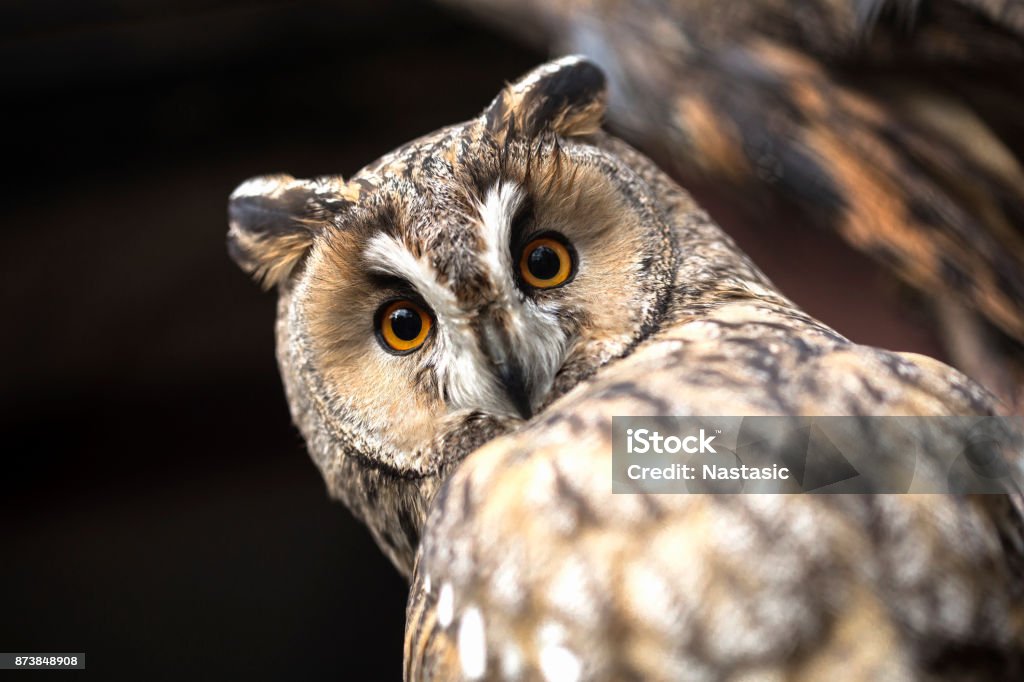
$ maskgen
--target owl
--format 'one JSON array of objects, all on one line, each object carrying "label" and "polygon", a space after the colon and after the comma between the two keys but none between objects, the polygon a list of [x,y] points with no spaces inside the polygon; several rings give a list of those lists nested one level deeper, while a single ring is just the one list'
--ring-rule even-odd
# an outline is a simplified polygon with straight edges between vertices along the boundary
[{"label": "owl", "polygon": [[541,66],[503,89],[478,118],[422,136],[352,175],[302,180],[285,175],[258,177],[239,185],[229,201],[229,251],[238,265],[278,293],[276,351],[291,414],[332,494],[345,502],[410,584],[404,657],[406,680],[1008,679],[1024,673],[1024,610],[1021,515],[1012,495],[616,495],[611,492],[611,419],[617,415],[989,415],[998,409],[989,393],[960,373],[932,359],[854,344],[789,301],[683,191],[649,159],[601,129],[608,94],[603,71],[583,57],[565,57]]}]

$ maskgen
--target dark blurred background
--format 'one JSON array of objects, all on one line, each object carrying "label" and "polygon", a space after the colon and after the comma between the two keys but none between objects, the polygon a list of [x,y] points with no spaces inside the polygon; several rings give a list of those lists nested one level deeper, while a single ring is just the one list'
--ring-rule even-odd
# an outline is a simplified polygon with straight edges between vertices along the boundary
[{"label": "dark blurred background", "polygon": [[[226,198],[237,182],[259,173],[348,174],[407,139],[476,114],[502,85],[545,57],[433,5],[407,0],[284,3],[237,0],[41,0],[0,6],[0,74],[4,104],[0,269],[3,278],[0,506],[0,652],[86,652],[89,676],[105,679],[400,679],[405,584],[342,505],[332,503],[289,418],[273,357],[273,295],[261,293],[227,258],[224,246]],[[828,234],[746,223],[710,195],[701,198],[789,295],[857,341],[940,355],[939,348],[913,317],[893,306],[887,278]]]}]

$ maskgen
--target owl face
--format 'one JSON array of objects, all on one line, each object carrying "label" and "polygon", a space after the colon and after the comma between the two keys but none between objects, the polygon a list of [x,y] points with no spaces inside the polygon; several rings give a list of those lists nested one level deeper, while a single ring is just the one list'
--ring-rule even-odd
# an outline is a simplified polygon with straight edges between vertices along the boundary
[{"label": "owl face", "polygon": [[[644,184],[618,157],[602,148],[603,77],[592,64],[570,57],[539,68],[502,92],[479,118],[422,138],[385,156],[346,181],[336,177],[306,181],[284,176],[257,178],[242,184],[231,198],[229,246],[241,266],[279,289],[278,354],[294,415],[324,473],[336,470],[341,457],[404,479],[433,476],[487,440],[529,418],[560,395],[639,341],[656,321],[670,291],[675,257],[667,228]],[[354,481],[335,481],[343,498],[351,485],[366,485],[358,475]]]}]

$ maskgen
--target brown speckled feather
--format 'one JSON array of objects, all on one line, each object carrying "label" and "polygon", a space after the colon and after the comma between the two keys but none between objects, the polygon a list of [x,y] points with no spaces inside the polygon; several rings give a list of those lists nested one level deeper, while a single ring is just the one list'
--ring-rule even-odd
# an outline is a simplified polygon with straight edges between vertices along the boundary
[{"label": "brown speckled feather", "polygon": [[[820,680],[1011,679],[1024,672],[1024,582],[1013,566],[1020,552],[1004,539],[1008,518],[1020,522],[1007,497],[959,498],[948,496],[724,496],[611,494],[611,416],[635,414],[868,414],[924,415],[989,413],[993,407],[986,394],[958,372],[928,358],[854,345],[772,292],[745,290],[728,283],[690,298],[685,287],[705,267],[684,259],[669,325],[553,404],[529,427],[489,443],[467,459],[438,494],[424,532],[407,613],[406,680],[468,678],[459,662],[478,641],[463,630],[481,628],[487,679],[687,680],[756,679]],[[699,243],[706,218],[641,159],[634,160],[651,182],[660,184],[681,243]]]}]

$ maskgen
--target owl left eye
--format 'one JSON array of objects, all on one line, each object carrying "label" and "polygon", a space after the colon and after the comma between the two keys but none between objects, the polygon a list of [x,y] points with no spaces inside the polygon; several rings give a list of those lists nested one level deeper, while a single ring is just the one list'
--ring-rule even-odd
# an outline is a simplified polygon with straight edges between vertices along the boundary
[{"label": "owl left eye", "polygon": [[415,351],[426,341],[432,327],[432,316],[422,307],[407,298],[388,302],[377,313],[377,330],[378,338],[384,348],[394,354],[406,354]]},{"label": "owl left eye", "polygon": [[521,254],[519,264],[520,276],[526,284],[535,289],[548,289],[560,286],[569,281],[574,274],[575,264],[572,249],[561,235],[549,234],[534,239],[527,243]]}]

